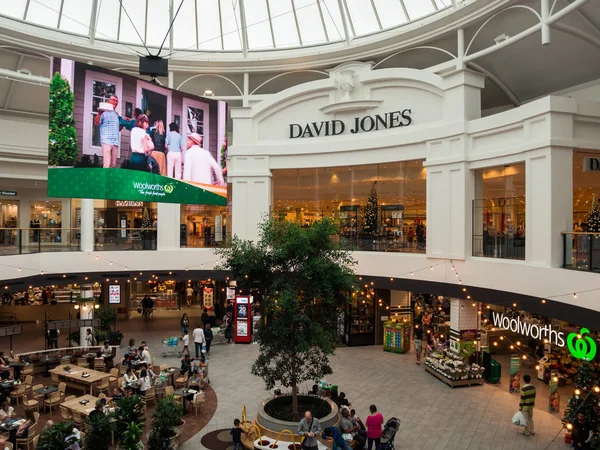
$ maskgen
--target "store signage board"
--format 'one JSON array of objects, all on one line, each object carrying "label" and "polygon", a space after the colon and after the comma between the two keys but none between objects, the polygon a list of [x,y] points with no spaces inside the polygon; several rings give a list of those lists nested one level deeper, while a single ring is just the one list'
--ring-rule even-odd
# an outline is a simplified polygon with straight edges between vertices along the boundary
[{"label": "store signage board", "polygon": [[371,116],[355,117],[350,124],[338,119],[302,124],[293,123],[289,125],[289,139],[335,136],[349,133],[353,134],[384,130],[408,126],[412,124],[412,109],[404,109]]},{"label": "store signage board", "polygon": [[109,289],[108,293],[109,297],[109,304],[120,304],[121,302],[121,286],[119,285],[109,285]]},{"label": "store signage board", "polygon": [[16,197],[18,195],[17,191],[14,191],[0,190],[0,196],[12,197]]},{"label": "store signage board", "polygon": [[600,157],[584,157],[583,164],[583,172],[600,172]]},{"label": "store signage board", "polygon": [[564,347],[566,345],[565,340],[565,333],[557,330],[553,329],[551,325],[541,326],[524,322],[522,321],[520,317],[514,318],[510,318],[502,314],[496,312],[492,312],[492,322],[495,327],[506,329],[519,334],[537,339],[548,339],[551,343],[560,347]]},{"label": "store signage board", "polygon": [[145,206],[143,201],[120,201],[118,200],[113,203],[115,203],[115,207],[141,207]]}]

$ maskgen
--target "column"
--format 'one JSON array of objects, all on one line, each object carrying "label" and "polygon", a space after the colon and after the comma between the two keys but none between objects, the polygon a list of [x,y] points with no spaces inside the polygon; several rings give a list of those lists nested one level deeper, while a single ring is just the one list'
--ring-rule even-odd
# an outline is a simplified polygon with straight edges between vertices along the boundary
[{"label": "column", "polygon": [[526,259],[528,263],[546,267],[561,267],[563,263],[563,238],[560,232],[572,230],[573,202],[573,149],[567,148],[548,147],[530,153],[526,161]]},{"label": "column", "polygon": [[232,233],[242,239],[256,240],[258,237],[258,226],[262,220],[270,215],[271,201],[271,176],[231,176],[230,178],[232,189]]},{"label": "column", "polygon": [[471,236],[467,241],[467,256],[484,254],[484,247],[485,243],[483,237],[484,226],[482,202],[483,196],[483,170],[476,170],[472,171],[473,183],[472,219],[473,227]]},{"label": "column", "polygon": [[181,205],[179,204],[165,203],[158,203],[157,210],[158,219],[157,224],[158,229],[157,234],[157,250],[172,250],[180,248],[180,235]]},{"label": "column", "polygon": [[30,223],[31,219],[30,202],[28,199],[26,200],[19,198],[19,228],[21,228],[21,245],[24,252],[30,241]]},{"label": "column", "polygon": [[464,342],[461,338],[462,334],[461,332],[474,330],[474,339],[477,340],[479,335],[478,305],[473,306],[473,300],[467,300],[451,298],[451,307],[450,350],[458,354],[462,348],[468,347],[472,347],[472,341]]},{"label": "column", "polygon": [[94,251],[95,242],[94,241],[95,237],[94,226],[94,199],[81,199],[81,214],[80,233],[81,251],[88,252]]}]

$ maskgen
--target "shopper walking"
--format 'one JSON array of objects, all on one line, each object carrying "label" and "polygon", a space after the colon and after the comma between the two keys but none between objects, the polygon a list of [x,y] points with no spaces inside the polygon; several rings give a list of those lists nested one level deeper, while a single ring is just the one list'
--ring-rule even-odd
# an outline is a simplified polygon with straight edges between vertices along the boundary
[{"label": "shopper walking", "polygon": [[416,364],[420,366],[420,362],[422,350],[422,343],[423,333],[422,328],[418,325],[416,325],[414,332],[414,346],[416,357]]},{"label": "shopper walking", "polygon": [[206,343],[206,351],[207,355],[210,354],[210,350],[212,341],[214,336],[210,324],[207,324],[204,331]]},{"label": "shopper walking", "polygon": [[380,442],[382,433],[383,419],[382,414],[377,411],[377,407],[373,404],[369,406],[370,414],[367,418],[365,423],[367,430],[368,450],[372,450],[373,444],[375,444],[375,450],[380,450]]},{"label": "shopper walking", "polygon": [[298,429],[298,434],[303,435],[302,446],[303,450],[318,450],[318,441],[316,436],[321,432],[321,427],[318,419],[314,417],[310,411],[306,411],[303,419],[299,422]]},{"label": "shopper walking", "polygon": [[527,436],[535,434],[533,417],[533,412],[536,394],[536,388],[531,383],[531,376],[527,374],[522,377],[525,383],[521,390],[519,409],[524,415],[526,422],[525,428],[522,432],[523,435]]},{"label": "shopper walking", "polygon": [[193,331],[193,336],[195,347],[195,358],[199,358],[201,354],[202,346],[206,342],[205,337],[202,326],[199,323]]},{"label": "shopper walking", "polygon": [[590,450],[590,442],[594,436],[592,428],[590,424],[586,419],[584,414],[580,411],[577,415],[577,420],[573,424],[572,433],[571,431],[573,448],[577,449]]},{"label": "shopper walking", "polygon": [[223,319],[222,327],[225,329],[224,335],[228,342],[228,344],[232,342],[231,341],[233,337],[233,333],[232,314],[229,310],[225,315]]},{"label": "shopper walking", "polygon": [[188,313],[184,313],[180,321],[180,325],[182,334],[187,334],[189,329],[189,318],[187,314]]},{"label": "shopper walking", "polygon": [[191,307],[192,305],[193,298],[194,294],[194,289],[190,286],[188,286],[186,290],[186,302],[188,307]]}]

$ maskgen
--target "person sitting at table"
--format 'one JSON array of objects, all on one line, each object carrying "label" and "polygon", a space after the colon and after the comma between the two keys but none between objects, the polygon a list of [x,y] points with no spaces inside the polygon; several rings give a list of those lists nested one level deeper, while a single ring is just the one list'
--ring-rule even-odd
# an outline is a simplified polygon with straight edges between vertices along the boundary
[{"label": "person sitting at table", "polygon": [[3,365],[8,365],[8,364],[5,358],[4,353],[5,352],[0,352],[0,364]]},{"label": "person sitting at table", "polygon": [[191,368],[192,362],[189,354],[186,354],[182,360],[181,361],[181,367],[180,372],[182,376],[186,373],[191,374]]},{"label": "person sitting at table", "polygon": [[124,397],[124,392],[122,388],[118,387],[117,387],[113,390],[112,399],[115,403]]},{"label": "person sitting at table", "polygon": [[101,398],[96,401],[94,410],[90,412],[89,416],[90,418],[99,414],[104,414],[104,408],[106,404],[106,400],[105,398]]},{"label": "person sitting at table", "polygon": [[128,389],[134,389],[138,382],[138,379],[135,373],[131,367],[128,367],[124,376],[124,383],[123,388]]},{"label": "person sitting at table", "polygon": [[14,409],[13,407],[8,405],[7,399],[3,399],[5,400],[0,405],[0,421],[4,421],[13,417],[14,415]]},{"label": "person sitting at table", "polygon": [[142,360],[149,364],[153,363],[152,362],[152,359],[150,353],[147,348],[147,347],[140,346],[138,350]]},{"label": "person sitting at table", "polygon": [[137,347],[135,347],[135,339],[131,338],[129,341],[127,349],[127,354],[130,356],[135,356],[137,352]]},{"label": "person sitting at table", "polygon": [[148,373],[148,372],[145,368],[141,370],[139,380],[138,378],[139,389],[141,393],[145,393],[148,389],[152,387],[152,378]]},{"label": "person sitting at table", "polygon": [[111,357],[112,355],[112,349],[109,344],[108,341],[105,341],[101,351],[103,357]]},{"label": "person sitting at table", "polygon": [[104,364],[104,357],[103,357],[101,352],[99,351],[97,352],[96,353],[96,357],[94,359],[94,367],[96,362],[101,362],[101,364]]},{"label": "person sitting at table", "polygon": [[74,426],[72,424],[70,433],[65,439],[65,443],[70,445],[68,445],[65,449],[66,450],[78,450],[80,449],[81,439],[81,434],[79,430]]},{"label": "person sitting at table", "polygon": [[3,381],[9,380],[11,378],[10,373],[6,368],[7,367],[3,364],[0,364],[0,380]]},{"label": "person sitting at table", "polygon": [[[7,371],[4,365],[0,365],[0,382],[8,381],[11,377],[10,376],[10,374],[8,370]],[[4,388],[0,387],[0,405],[4,403],[9,397],[10,392],[10,388]]]},{"label": "person sitting at table", "polygon": [[0,437],[0,450],[9,450],[6,444],[7,442],[5,438]]},{"label": "person sitting at table", "polygon": [[9,442],[13,443],[13,448],[16,448],[16,439],[24,439],[28,437],[29,432],[29,428],[36,423],[34,414],[33,410],[25,410],[25,421],[17,428],[10,431]]}]

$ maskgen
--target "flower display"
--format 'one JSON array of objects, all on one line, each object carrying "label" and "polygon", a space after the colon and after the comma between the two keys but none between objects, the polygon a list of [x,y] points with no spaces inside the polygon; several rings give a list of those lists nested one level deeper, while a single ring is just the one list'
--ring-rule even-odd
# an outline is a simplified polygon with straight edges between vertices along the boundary
[{"label": "flower display", "polygon": [[430,356],[426,357],[425,364],[432,369],[449,379],[454,380],[465,380],[478,378],[482,378],[484,370],[484,368],[476,364],[469,365],[465,364],[461,357],[446,350],[432,352]]}]

